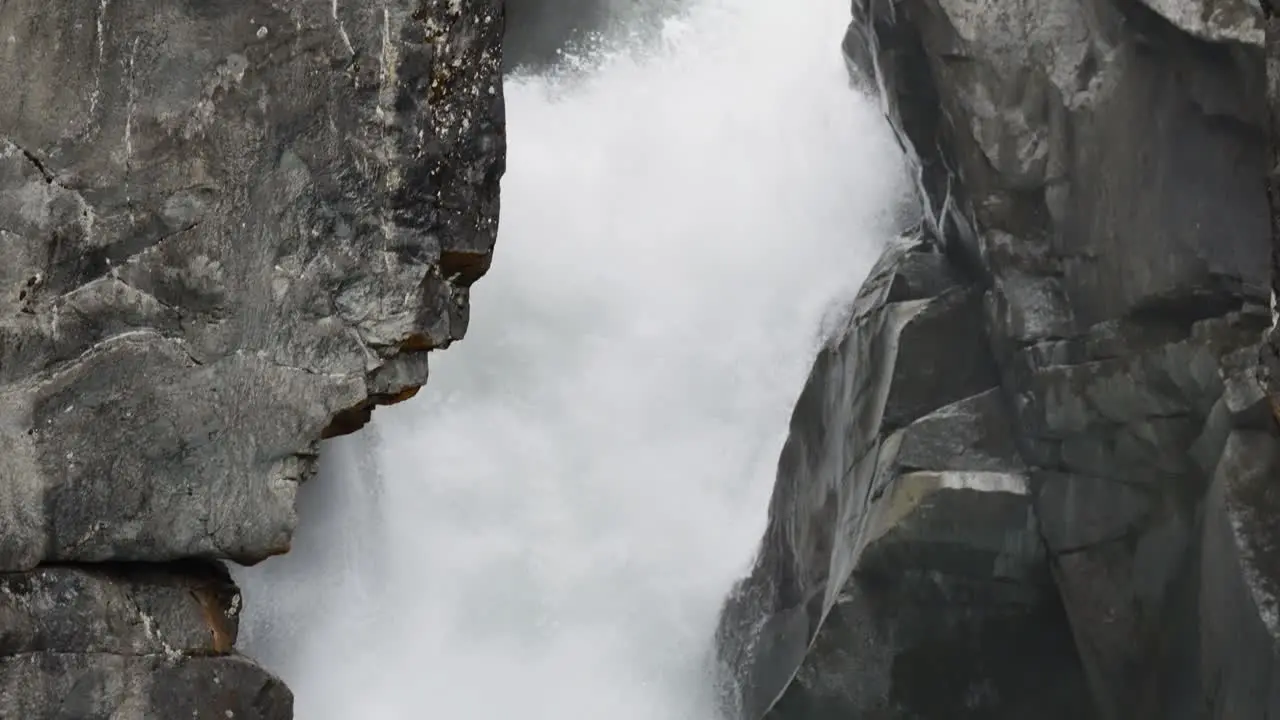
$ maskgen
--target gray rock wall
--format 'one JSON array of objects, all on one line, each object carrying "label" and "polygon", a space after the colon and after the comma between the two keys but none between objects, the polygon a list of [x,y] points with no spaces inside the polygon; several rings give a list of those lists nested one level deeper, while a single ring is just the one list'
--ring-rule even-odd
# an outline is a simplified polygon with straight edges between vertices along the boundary
[{"label": "gray rock wall", "polygon": [[[1279,432],[1268,401],[1271,311],[1272,227],[1267,195],[1269,122],[1263,12],[1248,2],[1101,0],[855,0],[845,51],[857,79],[878,94],[917,175],[924,222],[886,251],[855,304],[854,320],[820,355],[795,410],[757,563],[726,603],[718,640],[725,671],[725,700],[749,720],[1039,718],[1130,720],[1260,720],[1280,714],[1280,676],[1276,675],[1280,576]],[[962,296],[977,302],[926,330],[912,332],[932,308],[963,307]]]},{"label": "gray rock wall", "polygon": [[290,718],[291,696],[279,681],[233,650],[240,596],[216,564],[225,558],[248,564],[287,550],[295,523],[295,488],[314,474],[318,441],[360,428],[375,405],[405,399],[427,380],[427,352],[447,346],[466,332],[469,287],[488,269],[496,232],[499,183],[505,156],[501,78],[503,11],[501,0],[382,0],[360,3],[319,0],[202,2],[9,0],[0,8],[0,218],[0,570],[0,718]]}]

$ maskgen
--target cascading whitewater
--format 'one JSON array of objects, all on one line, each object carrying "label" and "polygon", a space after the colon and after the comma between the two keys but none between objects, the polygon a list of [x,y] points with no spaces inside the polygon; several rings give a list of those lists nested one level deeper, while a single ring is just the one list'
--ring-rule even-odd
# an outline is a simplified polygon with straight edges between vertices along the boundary
[{"label": "cascading whitewater", "polygon": [[474,287],[471,332],[465,341],[435,357],[431,382],[415,400],[379,411],[367,431],[326,445],[322,475],[304,488],[294,552],[238,573],[246,594],[245,647],[286,678],[297,694],[297,716],[309,720],[368,718],[707,720],[716,716],[707,653],[719,605],[755,550],[788,417],[821,334],[824,314],[850,298],[891,227],[890,207],[903,190],[898,153],[874,104],[850,89],[838,48],[848,9],[830,0],[708,0],[667,21],[658,44],[603,52],[565,72],[511,78],[507,85],[510,157],[504,187],[502,228],[494,268]]}]

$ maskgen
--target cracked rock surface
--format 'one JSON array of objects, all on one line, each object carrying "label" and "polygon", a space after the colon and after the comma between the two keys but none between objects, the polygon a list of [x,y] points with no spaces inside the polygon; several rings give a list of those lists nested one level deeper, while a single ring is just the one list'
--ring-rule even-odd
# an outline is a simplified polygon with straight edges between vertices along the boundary
[{"label": "cracked rock surface", "polygon": [[9,451],[0,466],[7,492],[0,502],[0,569],[24,569],[43,561],[164,560],[199,556],[255,561],[288,548],[294,488],[314,470],[315,443],[344,412],[425,382],[425,368],[412,355],[447,345],[466,331],[468,286],[487,268],[496,228],[498,178],[501,168],[500,13],[495,3],[391,2],[340,5],[334,18],[329,2],[44,3],[7,2],[0,12],[1,93],[10,98],[0,112],[0,442]]},{"label": "cracked rock surface", "polygon": [[[0,630],[0,717],[42,718],[289,717],[288,689],[232,650],[233,630],[211,630],[183,589],[193,582],[189,560],[254,562],[289,549],[296,487],[314,473],[319,439],[357,430],[375,406],[409,398],[427,378],[427,354],[465,335],[470,287],[489,268],[497,227],[499,184],[505,156],[501,78],[503,11],[501,0],[291,0],[58,2],[11,0],[0,8],[0,224],[0,573],[0,610],[9,619]],[[98,565],[155,564],[163,580],[143,587],[135,574],[100,573]],[[201,693],[225,695],[230,706],[202,703]]]},{"label": "cracked rock surface", "polygon": [[[1276,20],[1268,5],[1219,0],[856,0],[844,48],[855,81],[877,92],[917,177],[923,222],[887,247],[854,304],[853,321],[821,351],[795,409],[756,563],[725,604],[718,636],[725,702],[747,720],[1026,720],[1264,720],[1280,715],[1280,434],[1274,413],[1279,362],[1270,305],[1280,201],[1267,151],[1280,104]],[[913,332],[931,310],[945,315],[934,327]]]},{"label": "cracked rock surface", "polygon": [[233,654],[241,597],[223,568],[211,563],[189,563],[182,567],[109,565],[77,567],[51,567],[0,576],[0,717],[73,719],[119,717],[290,718],[293,699],[285,685],[251,661]]}]

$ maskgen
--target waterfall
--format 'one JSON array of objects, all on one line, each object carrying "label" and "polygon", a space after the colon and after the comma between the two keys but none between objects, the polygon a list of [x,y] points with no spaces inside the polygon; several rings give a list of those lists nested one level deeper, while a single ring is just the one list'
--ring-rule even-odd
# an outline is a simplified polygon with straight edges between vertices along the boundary
[{"label": "waterfall", "polygon": [[702,0],[667,18],[658,37],[639,44],[606,40],[598,51],[537,75],[511,76],[506,85],[510,150],[494,269],[474,286],[468,338],[433,357],[432,378],[416,399],[378,411],[362,433],[325,443],[321,474],[302,489],[294,552],[236,572],[246,595],[242,646],[292,685],[300,720],[712,720],[717,716],[708,668],[710,642],[720,604],[756,549],[791,408],[822,335],[823,317],[850,299],[892,227],[891,207],[903,190],[899,152],[875,103],[851,90],[839,48],[849,11],[844,0]]}]

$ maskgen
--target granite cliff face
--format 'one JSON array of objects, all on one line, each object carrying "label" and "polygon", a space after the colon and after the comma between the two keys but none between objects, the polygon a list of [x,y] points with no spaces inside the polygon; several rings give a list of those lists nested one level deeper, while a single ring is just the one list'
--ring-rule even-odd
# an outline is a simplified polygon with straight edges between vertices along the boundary
[{"label": "granite cliff face", "polygon": [[293,701],[287,687],[234,649],[240,597],[219,561],[251,563],[289,549],[295,489],[314,473],[319,440],[360,428],[375,405],[407,399],[427,379],[427,353],[464,336],[468,314],[468,287],[487,271],[494,243],[504,158],[501,0],[379,0],[362,4],[321,0],[205,2],[8,0],[0,9],[0,225],[0,594],[0,718],[289,718]]},{"label": "granite cliff face", "polygon": [[726,672],[725,700],[747,720],[878,719],[1257,720],[1280,715],[1280,542],[1280,449],[1269,369],[1280,355],[1271,339],[1273,212],[1269,212],[1268,97],[1278,100],[1275,48],[1263,62],[1267,15],[1247,0],[856,0],[844,48],[855,80],[879,96],[916,176],[924,220],[888,246],[861,291],[848,324],[819,355],[793,415],[757,563],[727,601],[717,641]]}]

